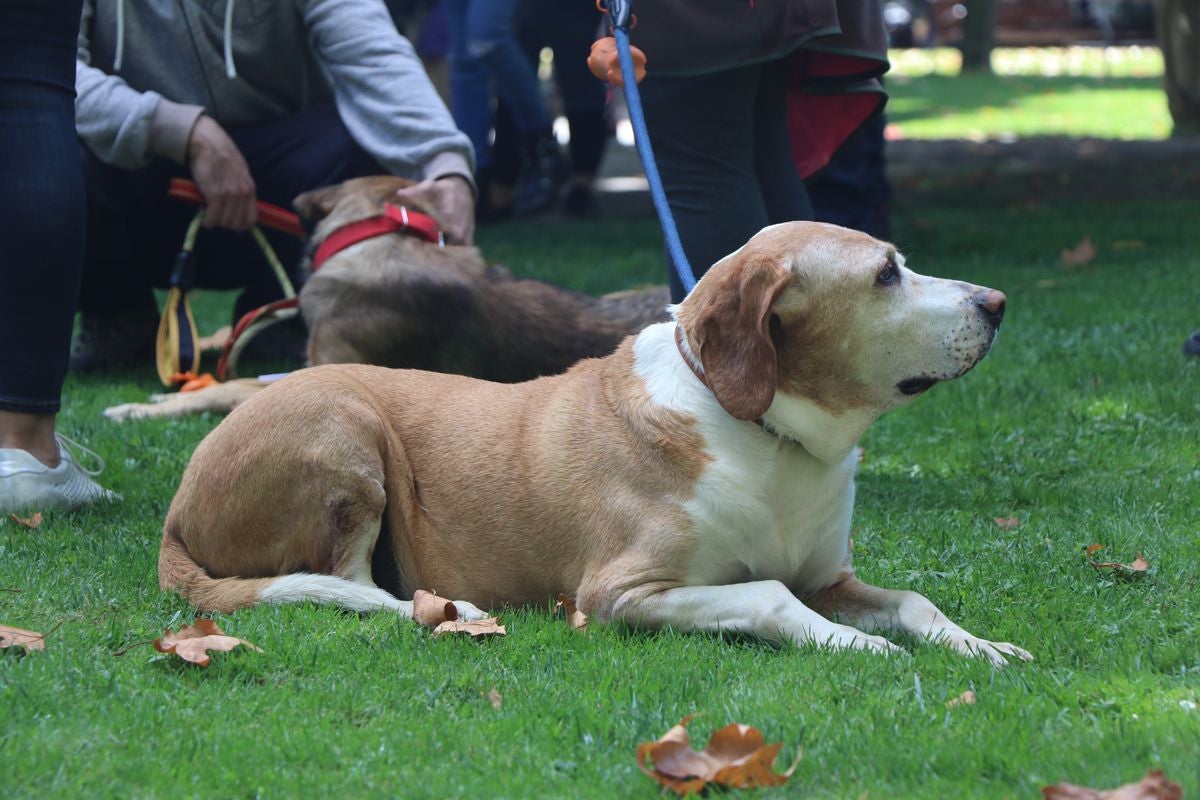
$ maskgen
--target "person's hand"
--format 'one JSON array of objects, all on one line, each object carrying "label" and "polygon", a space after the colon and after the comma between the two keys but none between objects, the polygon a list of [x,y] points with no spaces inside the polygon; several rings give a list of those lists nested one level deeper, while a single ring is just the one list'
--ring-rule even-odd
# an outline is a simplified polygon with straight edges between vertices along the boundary
[{"label": "person's hand", "polygon": [[207,227],[218,227],[241,231],[249,229],[257,220],[256,187],[245,160],[234,142],[218,123],[206,115],[201,115],[197,121],[189,137],[187,147],[188,161],[193,179],[206,200],[207,204],[203,225]]},{"label": "person's hand", "polygon": [[396,198],[399,203],[423,200],[432,204],[448,244],[472,245],[475,225],[475,207],[473,191],[466,178],[455,174],[435,180],[427,180],[397,191]]}]

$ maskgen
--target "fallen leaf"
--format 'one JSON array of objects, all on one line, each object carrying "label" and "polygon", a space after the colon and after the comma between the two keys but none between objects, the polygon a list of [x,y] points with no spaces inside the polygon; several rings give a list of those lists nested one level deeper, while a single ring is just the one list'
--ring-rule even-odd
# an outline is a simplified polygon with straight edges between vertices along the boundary
[{"label": "fallen leaf", "polygon": [[1090,236],[1085,236],[1075,247],[1062,250],[1060,255],[1061,263],[1064,268],[1080,267],[1089,264],[1095,259],[1097,252]]},{"label": "fallen leaf", "polygon": [[560,593],[555,607],[556,613],[560,608],[564,613],[567,621],[571,628],[578,630],[585,629],[588,623],[588,616],[578,609],[574,600]]},{"label": "fallen leaf", "polygon": [[639,768],[657,782],[681,795],[701,792],[709,782],[725,787],[746,788],[783,785],[790,777],[799,761],[801,753],[784,773],[775,773],[774,762],[783,744],[766,745],[762,732],[750,726],[732,723],[714,732],[703,752],[693,750],[686,727],[694,717],[688,715],[657,741],[639,744],[636,757]]},{"label": "fallen leaf", "polygon": [[163,637],[153,640],[153,646],[158,652],[171,653],[186,661],[205,667],[211,662],[207,651],[230,651],[236,647],[244,645],[258,652],[263,652],[259,647],[245,640],[235,637],[224,635],[216,623],[209,619],[196,619],[194,624],[183,628],[176,633],[166,629]]},{"label": "fallen leaf", "polygon": [[1057,281],[1053,279],[1042,279],[1037,281],[1036,285],[1040,288],[1052,288],[1057,286]]},{"label": "fallen leaf", "polygon": [[28,518],[24,518],[20,517],[14,513],[9,513],[9,519],[17,524],[30,529],[36,529],[43,523],[43,513],[37,512]]},{"label": "fallen leaf", "polygon": [[416,590],[413,595],[413,617],[418,623],[432,627],[439,625],[444,622],[458,620],[458,612],[452,601],[438,596],[434,593],[423,590]]},{"label": "fallen leaf", "polygon": [[12,647],[20,647],[27,651],[44,650],[45,645],[44,640],[45,634],[0,625],[0,649],[6,649]]},{"label": "fallen leaf", "polygon": [[1063,783],[1042,787],[1043,800],[1181,800],[1183,796],[1181,785],[1167,779],[1160,768],[1150,772],[1138,782],[1124,785],[1112,790],[1098,790],[1086,787]]},{"label": "fallen leaf", "polygon": [[1020,523],[1019,518],[1015,517],[999,518],[994,518],[994,523],[1003,530],[1010,530],[1016,528]]},{"label": "fallen leaf", "polygon": [[1111,570],[1113,575],[1128,578],[1138,578],[1145,575],[1149,565],[1140,552],[1136,554],[1135,560],[1129,564],[1118,562],[1097,562],[1091,558],[1092,554],[1102,549],[1105,545],[1099,544],[1093,544],[1085,548],[1085,557],[1090,565],[1096,570]]},{"label": "fallen leaf", "polygon": [[496,618],[489,617],[476,621],[470,622],[459,620],[448,620],[436,626],[431,636],[436,637],[447,634],[466,634],[473,637],[483,637],[497,635],[501,636],[506,635],[506,628],[499,624]]},{"label": "fallen leaf", "polygon": [[1146,248],[1146,242],[1139,240],[1115,240],[1109,244],[1114,250],[1121,251],[1141,250]]},{"label": "fallen leaf", "polygon": [[967,690],[958,696],[947,701],[946,704],[948,710],[960,705],[972,705],[976,703],[976,694],[971,690]]},{"label": "fallen leaf", "polygon": [[488,694],[488,698],[494,710],[498,710],[501,708],[503,700],[502,696],[498,690],[494,687],[492,687]]}]

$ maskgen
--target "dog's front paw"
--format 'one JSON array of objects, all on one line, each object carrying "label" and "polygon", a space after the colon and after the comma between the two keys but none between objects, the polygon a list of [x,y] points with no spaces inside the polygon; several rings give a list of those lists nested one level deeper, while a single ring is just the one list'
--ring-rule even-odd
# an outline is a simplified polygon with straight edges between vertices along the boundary
[{"label": "dog's front paw", "polygon": [[1025,661],[1033,661],[1033,656],[1027,651],[1017,646],[1007,642],[992,642],[968,635],[951,637],[947,639],[946,644],[959,652],[972,657],[987,658],[994,666],[1001,667],[1009,664],[1007,656],[1012,656]]},{"label": "dog's front paw", "polygon": [[488,614],[469,602],[457,600],[453,602],[458,614],[459,619],[468,622],[480,620],[486,618]]},{"label": "dog's front paw", "polygon": [[139,403],[126,403],[107,408],[102,412],[104,417],[111,421],[120,422],[136,419],[141,419],[151,415],[150,411],[153,407],[147,404]]}]

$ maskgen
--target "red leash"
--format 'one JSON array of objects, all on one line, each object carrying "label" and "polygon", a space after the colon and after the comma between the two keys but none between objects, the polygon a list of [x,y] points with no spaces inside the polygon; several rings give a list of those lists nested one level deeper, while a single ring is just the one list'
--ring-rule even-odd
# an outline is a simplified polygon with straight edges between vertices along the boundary
[{"label": "red leash", "polygon": [[[262,201],[257,201],[258,223],[266,227],[286,233],[300,239],[305,237],[306,233],[297,215],[279,206]],[[196,205],[205,206],[207,202],[193,181],[181,178],[175,178],[170,181],[168,189],[169,196]]]}]

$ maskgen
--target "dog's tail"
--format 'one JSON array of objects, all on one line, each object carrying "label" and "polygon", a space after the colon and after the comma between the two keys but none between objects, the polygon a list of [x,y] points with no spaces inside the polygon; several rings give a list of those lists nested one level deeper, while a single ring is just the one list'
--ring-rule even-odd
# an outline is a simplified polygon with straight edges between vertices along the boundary
[{"label": "dog's tail", "polygon": [[165,590],[176,590],[197,608],[208,611],[228,612],[262,603],[293,603],[300,602],[331,603],[353,611],[391,610],[411,616],[411,605],[380,589],[329,575],[299,573],[267,578],[213,578],[193,557],[174,526],[169,523],[164,528],[158,563],[159,585]]}]

